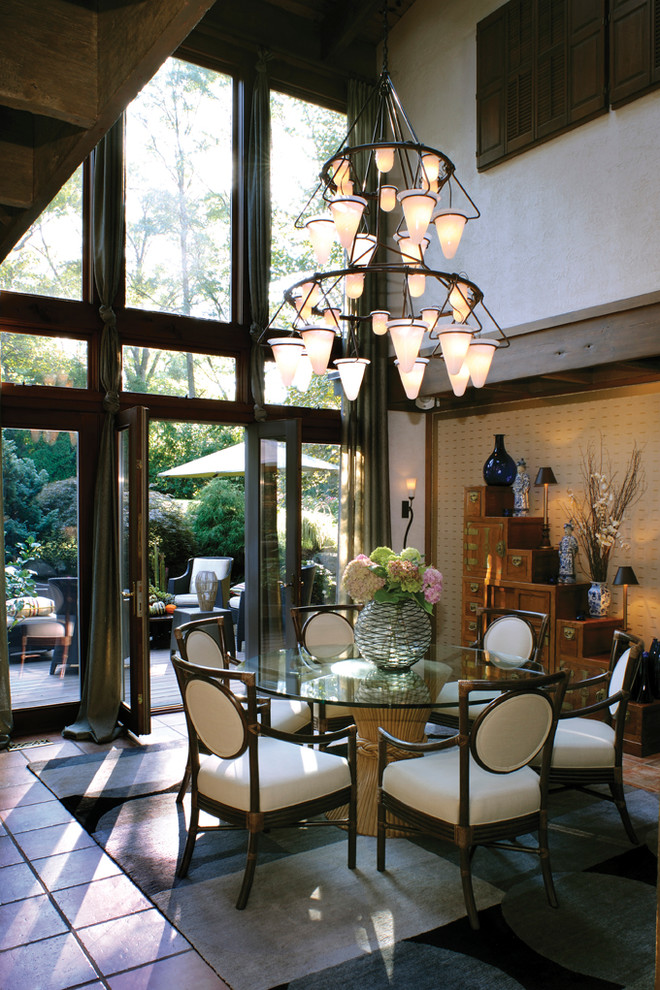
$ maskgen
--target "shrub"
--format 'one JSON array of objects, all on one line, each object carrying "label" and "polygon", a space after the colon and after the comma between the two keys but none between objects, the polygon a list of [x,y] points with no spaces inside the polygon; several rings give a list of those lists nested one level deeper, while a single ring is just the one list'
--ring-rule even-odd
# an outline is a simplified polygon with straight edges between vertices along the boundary
[{"label": "shrub", "polygon": [[192,512],[192,524],[198,547],[198,554],[204,556],[229,556],[233,558],[232,573],[231,577],[233,582],[242,579],[244,572],[244,558],[245,544],[244,527],[245,505],[244,489],[242,485],[224,478],[216,478],[211,480],[200,494],[199,500]]},{"label": "shrub", "polygon": [[195,535],[188,515],[171,496],[163,494],[152,489],[149,493],[149,549],[151,557],[155,548],[164,555],[167,572],[170,577],[176,576],[184,572],[188,559],[197,555],[198,551]]}]

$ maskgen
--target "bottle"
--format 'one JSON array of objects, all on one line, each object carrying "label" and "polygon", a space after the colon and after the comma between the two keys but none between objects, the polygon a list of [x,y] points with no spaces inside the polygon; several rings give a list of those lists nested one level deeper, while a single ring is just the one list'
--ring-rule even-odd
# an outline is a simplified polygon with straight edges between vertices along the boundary
[{"label": "bottle", "polygon": [[657,638],[653,638],[652,643],[648,651],[649,659],[649,676],[652,693],[655,699],[660,699],[660,642]]},{"label": "bottle", "polygon": [[631,699],[638,703],[646,704],[653,701],[653,695],[650,683],[650,675],[649,652],[645,650],[641,656],[638,672],[635,678],[631,692]]}]

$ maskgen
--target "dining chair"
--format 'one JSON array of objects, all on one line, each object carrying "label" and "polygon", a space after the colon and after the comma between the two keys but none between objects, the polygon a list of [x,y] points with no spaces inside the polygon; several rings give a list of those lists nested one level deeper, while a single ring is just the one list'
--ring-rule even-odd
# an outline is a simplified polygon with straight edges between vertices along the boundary
[{"label": "dining chair", "polygon": [[[477,626],[477,637],[470,647],[489,651],[508,657],[520,657],[520,666],[530,662],[539,663],[548,627],[549,615],[545,613],[479,606],[476,610]],[[458,725],[458,681],[448,681],[435,701],[443,706],[432,709],[429,722],[454,728]],[[484,707],[476,692],[469,716],[475,718]]]},{"label": "dining chair", "polygon": [[[298,645],[312,657],[321,661],[335,660],[350,655],[354,644],[354,622],[362,606],[358,604],[329,604],[292,607],[290,611]],[[352,711],[345,706],[319,704],[314,705],[314,715],[316,727],[321,731],[347,724],[353,721]]]},{"label": "dining chair", "polygon": [[[489,846],[539,855],[548,903],[557,906],[548,850],[547,815],[548,773],[554,735],[568,676],[566,672],[495,681],[459,681],[459,733],[442,740],[414,743],[399,739],[379,728],[377,870],[385,870],[387,830],[405,831],[412,836],[423,832],[448,841],[458,847],[464,898],[471,928],[480,928],[471,875],[472,857],[477,846]],[[470,696],[478,691],[497,695],[474,719],[470,718]],[[531,832],[538,833],[538,846],[526,846],[516,839]],[[529,764],[538,754],[542,754],[540,775]]]},{"label": "dining chair", "polygon": [[[238,662],[227,649],[224,630],[224,616],[210,616],[186,623],[174,629],[180,657],[183,661],[214,669],[229,669],[236,666]],[[287,733],[298,733],[310,724],[312,716],[310,705],[304,701],[268,698],[268,704],[260,706],[260,716],[262,720],[266,718],[274,728]],[[181,803],[187,790],[190,779],[191,766],[190,753],[176,802]]]},{"label": "dining chair", "polygon": [[[557,728],[549,771],[549,780],[553,791],[572,789],[614,802],[630,841],[637,844],[638,840],[628,812],[623,783],[623,736],[630,690],[638,668],[644,643],[639,637],[617,629],[613,635],[608,671],[585,680],[570,683],[566,696],[567,703],[573,697],[602,687],[604,696],[596,702],[561,712]],[[608,785],[609,793],[594,789],[593,785]]]},{"label": "dining chair", "polygon": [[[177,872],[179,878],[187,875],[199,830],[247,829],[248,835],[246,865],[236,907],[245,908],[253,881],[258,853],[259,835],[267,830],[301,824],[308,826],[339,826],[347,829],[349,870],[356,866],[357,799],[356,782],[356,731],[353,725],[323,737],[315,733],[298,736],[281,732],[259,721],[257,715],[257,699],[254,673],[228,669],[211,669],[185,661],[175,654],[172,658],[186,715],[192,771],[190,817],[186,842]],[[347,744],[347,757],[327,751],[326,745],[341,741]],[[348,805],[348,814],[333,820],[325,817],[323,813]],[[199,824],[199,811],[205,811],[219,820],[217,825]]]}]

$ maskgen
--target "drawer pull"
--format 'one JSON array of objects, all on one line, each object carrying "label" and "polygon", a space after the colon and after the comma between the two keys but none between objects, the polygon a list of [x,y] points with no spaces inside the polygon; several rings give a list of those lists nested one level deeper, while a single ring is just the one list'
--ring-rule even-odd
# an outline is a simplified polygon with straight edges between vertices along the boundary
[{"label": "drawer pull", "polygon": [[575,629],[571,627],[564,627],[563,632],[564,638],[569,641],[574,640],[575,636]]},{"label": "drawer pull", "polygon": [[477,603],[473,602],[469,603],[469,608],[470,612],[474,613],[476,612],[478,607],[479,607]]},{"label": "drawer pull", "polygon": [[469,588],[470,586],[470,592],[473,593],[477,593],[479,590],[479,584],[476,582],[471,582]]},{"label": "drawer pull", "polygon": [[520,567],[523,562],[523,558],[520,556],[516,556],[511,557],[511,562],[514,567]]},{"label": "drawer pull", "polygon": [[475,503],[479,500],[479,492],[474,491],[470,491],[468,494],[468,498],[470,502],[474,504]]},{"label": "drawer pull", "polygon": [[471,633],[472,632],[476,631],[477,626],[477,622],[470,622],[468,625],[468,629]]},{"label": "drawer pull", "polygon": [[504,541],[498,541],[496,548],[496,554],[500,557],[504,557],[506,552],[506,546]]}]

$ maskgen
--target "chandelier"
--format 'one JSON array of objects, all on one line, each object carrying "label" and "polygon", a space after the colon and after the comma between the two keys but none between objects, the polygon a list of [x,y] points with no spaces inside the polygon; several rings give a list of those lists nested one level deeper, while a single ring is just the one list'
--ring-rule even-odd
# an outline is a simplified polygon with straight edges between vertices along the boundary
[{"label": "chandelier", "polygon": [[[454,259],[466,224],[480,215],[445,154],[420,142],[394,88],[387,66],[387,8],[384,10],[383,63],[379,81],[363,105],[339,149],[322,166],[319,183],[296,220],[295,228],[306,231],[319,268],[286,289],[280,306],[260,339],[270,347],[284,387],[307,388],[312,374],[326,375],[337,336],[344,340],[344,356],[334,361],[347,400],[357,398],[369,360],[359,354],[360,330],[390,337],[406,397],[417,398],[429,359],[443,358],[454,394],[463,395],[470,380],[477,389],[484,385],[496,350],[510,342],[483,302],[483,292],[464,274],[450,273],[430,268],[425,256],[435,230],[444,259]],[[369,309],[359,301],[375,298],[375,284],[365,293],[368,280],[386,286],[388,309]],[[356,143],[356,132],[362,119],[375,121],[370,143]],[[343,250],[344,266],[325,270],[337,241]],[[419,356],[425,340],[427,357]]]}]

